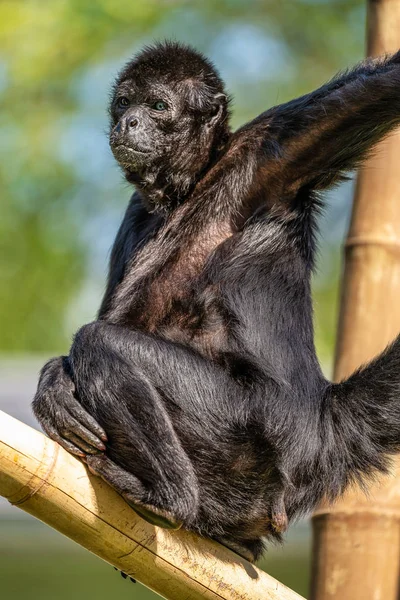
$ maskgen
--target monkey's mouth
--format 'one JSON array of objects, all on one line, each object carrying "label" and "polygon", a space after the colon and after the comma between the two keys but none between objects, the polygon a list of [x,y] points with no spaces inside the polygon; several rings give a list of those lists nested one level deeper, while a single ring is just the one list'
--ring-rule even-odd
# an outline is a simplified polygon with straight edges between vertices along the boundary
[{"label": "monkey's mouth", "polygon": [[111,142],[111,147],[113,151],[124,151],[132,153],[146,154],[150,152],[150,150],[148,149],[133,147],[122,142],[118,143],[115,143]]},{"label": "monkey's mouth", "polygon": [[114,156],[121,165],[125,167],[130,167],[143,164],[145,156],[150,153],[150,150],[134,148],[123,143],[116,144],[112,143],[110,145]]}]

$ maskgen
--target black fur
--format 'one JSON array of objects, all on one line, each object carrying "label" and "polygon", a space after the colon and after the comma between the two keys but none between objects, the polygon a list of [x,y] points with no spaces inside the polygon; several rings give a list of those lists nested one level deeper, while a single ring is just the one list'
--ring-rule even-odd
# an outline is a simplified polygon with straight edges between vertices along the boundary
[{"label": "black fur", "polygon": [[311,94],[271,109],[232,134],[228,124],[228,98],[221,80],[210,63],[189,47],[166,43],[146,49],[125,67],[117,80],[111,105],[110,144],[126,175],[137,186],[113,247],[108,285],[97,320],[78,331],[68,358],[54,359],[44,367],[33,407],[46,432],[70,451],[85,457],[90,469],[114,486],[140,514],[155,524],[172,527],[180,525],[219,540],[252,560],[261,555],[263,536],[279,538],[289,522],[312,509],[324,495],[335,499],[349,483],[387,468],[387,455],[400,450],[400,338],[381,355],[341,384],[331,384],[322,375],[314,349],[310,279],[315,251],[316,217],[320,203],[317,193],[340,179],[347,170],[354,168],[380,139],[400,123],[400,55],[364,62]]}]

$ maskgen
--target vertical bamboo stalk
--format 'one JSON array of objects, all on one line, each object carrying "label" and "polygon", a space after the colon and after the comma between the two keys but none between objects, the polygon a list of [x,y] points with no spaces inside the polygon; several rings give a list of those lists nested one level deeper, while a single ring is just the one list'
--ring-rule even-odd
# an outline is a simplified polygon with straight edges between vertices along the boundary
[{"label": "vertical bamboo stalk", "polygon": [[[381,351],[400,331],[400,134],[396,133],[381,144],[376,153],[359,172],[350,228],[346,245],[345,262],[335,368],[335,379],[339,380],[347,376],[357,367]],[[322,505],[313,517],[313,565],[311,599],[316,600],[397,600],[399,591],[400,546],[400,458],[395,463],[392,476],[378,479],[371,488],[368,497],[358,489],[351,489],[335,506]],[[368,0],[368,53],[374,55],[396,51],[400,46],[400,0]]]}]

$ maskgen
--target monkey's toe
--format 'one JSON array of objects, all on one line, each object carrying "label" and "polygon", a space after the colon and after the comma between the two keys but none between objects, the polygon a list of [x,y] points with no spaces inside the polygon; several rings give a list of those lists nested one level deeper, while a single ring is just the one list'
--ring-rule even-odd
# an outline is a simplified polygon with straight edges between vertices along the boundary
[{"label": "monkey's toe", "polygon": [[138,504],[130,494],[122,494],[125,500],[138,515],[151,524],[163,528],[177,530],[182,527],[182,521],[174,518],[172,514],[165,510],[159,509],[153,506]]}]

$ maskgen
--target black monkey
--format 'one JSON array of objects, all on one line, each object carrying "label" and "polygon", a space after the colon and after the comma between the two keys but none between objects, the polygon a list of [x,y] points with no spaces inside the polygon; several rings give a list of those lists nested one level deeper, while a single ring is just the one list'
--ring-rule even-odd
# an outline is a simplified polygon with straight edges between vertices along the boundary
[{"label": "black monkey", "polygon": [[229,102],[223,83],[210,62],[191,48],[175,43],[165,43],[146,48],[120,72],[111,101],[110,146],[128,181],[136,186],[112,251],[108,284],[97,321],[78,330],[68,357],[53,358],[43,369],[32,408],[46,432],[66,449],[84,459],[93,472],[103,477],[143,516],[155,524],[168,527],[182,526],[222,542],[253,561],[262,554],[262,537],[280,538],[289,521],[311,510],[324,495],[335,499],[350,482],[388,468],[387,454],[400,451],[400,337],[385,352],[338,385],[323,377],[314,349],[310,281],[315,251],[316,219],[321,202],[318,194],[360,163],[373,146],[400,122],[400,52],[390,57],[366,61],[312,93],[269,110],[232,134],[228,126]]}]

